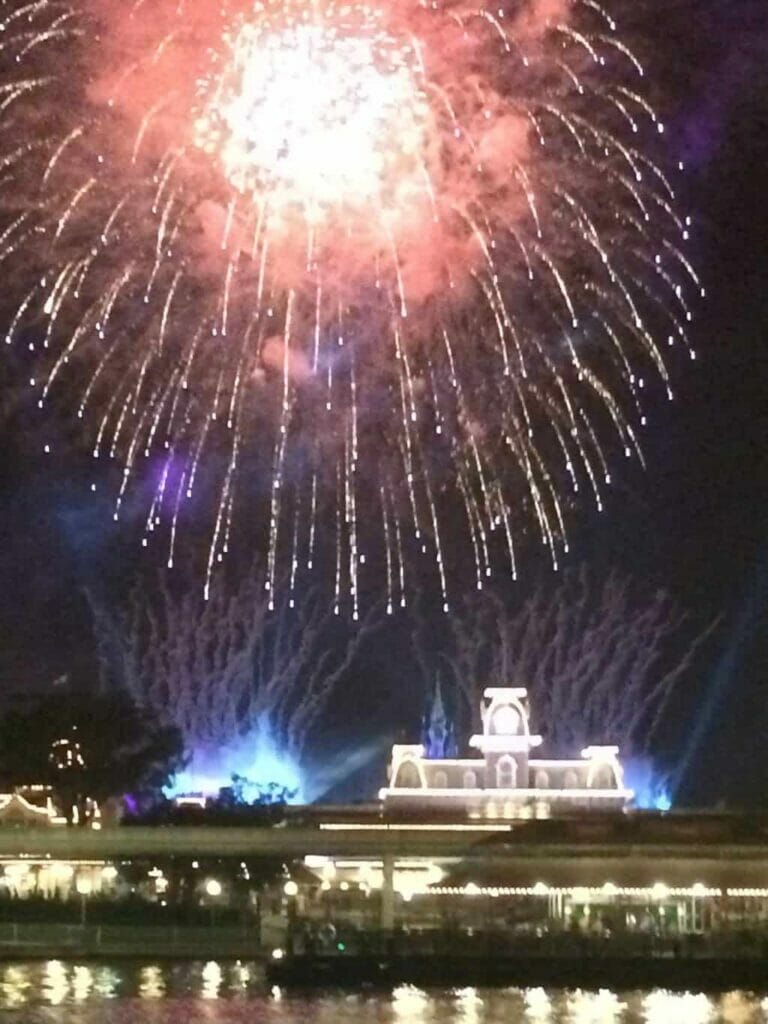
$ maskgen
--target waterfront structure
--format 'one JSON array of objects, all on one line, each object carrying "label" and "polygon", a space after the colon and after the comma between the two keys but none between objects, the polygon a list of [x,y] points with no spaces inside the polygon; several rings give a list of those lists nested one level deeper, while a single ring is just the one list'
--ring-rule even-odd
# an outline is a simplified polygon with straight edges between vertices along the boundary
[{"label": "waterfront structure", "polygon": [[42,786],[17,789],[13,792],[0,794],[0,825],[14,825],[48,826],[66,823],[66,819],[59,815],[53,803],[50,788]]},{"label": "waterfront structure", "polygon": [[634,793],[625,787],[618,746],[591,746],[581,751],[578,759],[533,758],[530,753],[541,744],[543,737],[530,733],[528,696],[525,688],[493,687],[485,690],[481,710],[482,732],[471,737],[469,745],[479,752],[479,756],[468,758],[430,758],[422,745],[394,744],[389,768],[389,783],[379,792],[385,811],[403,810],[452,813],[462,816],[490,818],[543,817],[575,810],[619,811],[628,804]]}]

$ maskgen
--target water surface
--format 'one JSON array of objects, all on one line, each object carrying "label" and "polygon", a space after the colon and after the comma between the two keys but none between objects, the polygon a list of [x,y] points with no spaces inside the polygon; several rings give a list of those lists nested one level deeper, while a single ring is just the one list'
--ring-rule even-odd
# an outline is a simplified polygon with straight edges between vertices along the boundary
[{"label": "water surface", "polygon": [[373,1024],[768,1024],[768,998],[737,990],[717,997],[698,993],[679,994],[658,990],[624,992],[620,989],[593,991],[529,988],[465,989],[420,989],[405,985],[388,992],[368,991],[303,994],[268,988],[259,966],[248,962],[94,964],[74,961],[0,963],[0,1019],[21,1024],[357,1024],[364,1021]]}]

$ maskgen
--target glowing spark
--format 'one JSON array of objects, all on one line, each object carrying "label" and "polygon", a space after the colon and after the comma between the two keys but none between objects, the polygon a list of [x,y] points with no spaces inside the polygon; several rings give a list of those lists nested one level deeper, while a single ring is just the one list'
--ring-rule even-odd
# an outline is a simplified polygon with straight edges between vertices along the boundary
[{"label": "glowing spark", "polygon": [[[335,607],[358,615],[368,565],[381,567],[389,609],[405,604],[411,558],[427,553],[446,605],[457,558],[447,525],[463,510],[478,588],[500,564],[517,574],[517,531],[532,520],[555,566],[567,546],[565,529],[574,495],[590,492],[601,509],[613,445],[641,457],[637,428],[646,422],[644,382],[649,366],[672,396],[659,338],[684,342],[693,311],[687,291],[702,291],[683,248],[691,222],[676,211],[674,186],[654,156],[668,133],[645,93],[649,75],[617,32],[617,20],[595,0],[503,0],[492,7],[467,1],[201,0],[110,5],[90,0],[70,9],[50,0],[3,0],[0,39],[0,261],[18,298],[3,335],[9,344],[22,338],[41,363],[32,376],[37,402],[70,387],[79,417],[94,416],[93,454],[120,460],[117,517],[137,476],[153,479],[144,542],[164,529],[169,564],[177,559],[190,499],[212,492],[206,590],[239,522],[255,523],[267,557],[270,593],[287,571],[293,594],[301,571],[332,564]],[[243,494],[258,495],[245,515]],[[244,472],[258,483],[243,489]]]}]

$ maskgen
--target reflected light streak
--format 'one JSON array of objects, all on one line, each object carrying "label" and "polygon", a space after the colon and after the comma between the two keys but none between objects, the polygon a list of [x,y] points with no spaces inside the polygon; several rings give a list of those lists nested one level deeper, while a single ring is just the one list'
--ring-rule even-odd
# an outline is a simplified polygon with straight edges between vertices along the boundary
[{"label": "reflected light streak", "polygon": [[162,969],[156,965],[151,965],[142,968],[140,973],[139,996],[143,999],[159,999],[164,997],[166,992],[166,984]]},{"label": "reflected light streak", "polygon": [[[586,992],[578,990],[569,997],[567,1007],[567,1020],[573,1024],[609,1024],[620,1019],[626,1006],[612,990],[602,989],[597,992]],[[669,1024],[670,1018],[665,1023]]]},{"label": "reflected light streak", "polygon": [[656,990],[646,996],[643,1003],[646,1024],[668,1024],[672,1021],[685,1021],[685,1024],[707,1024],[715,1015],[715,1009],[711,998],[703,993],[674,993],[663,990]]}]

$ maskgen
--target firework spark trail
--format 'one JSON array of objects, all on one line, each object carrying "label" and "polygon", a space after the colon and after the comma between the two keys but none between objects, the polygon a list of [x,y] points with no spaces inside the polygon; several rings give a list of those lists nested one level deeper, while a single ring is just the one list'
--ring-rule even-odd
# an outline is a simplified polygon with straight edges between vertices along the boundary
[{"label": "firework spark trail", "polygon": [[515,530],[529,518],[557,565],[571,496],[585,489],[600,509],[609,478],[606,425],[628,454],[640,453],[635,426],[646,423],[640,397],[649,367],[672,392],[658,338],[685,345],[695,274],[682,250],[690,224],[675,212],[674,187],[643,146],[665,129],[645,95],[643,67],[620,37],[618,21],[593,0],[501,0],[493,7],[464,0],[353,3],[225,0],[137,0],[131,5],[4,0],[0,4],[0,263],[11,268],[18,304],[8,312],[6,342],[22,340],[40,356],[32,385],[43,405],[53,391],[79,388],[78,413],[94,410],[95,456],[118,459],[123,467],[115,516],[144,459],[162,461],[146,533],[166,527],[173,561],[183,512],[209,450],[224,467],[212,519],[207,581],[229,546],[240,474],[250,458],[272,476],[264,523],[270,588],[286,564],[294,591],[298,565],[316,564],[318,542],[334,554],[336,607],[345,587],[356,616],[371,523],[379,522],[390,608],[404,602],[406,547],[430,550],[445,603],[449,586],[440,518],[456,504],[464,509],[480,589],[506,549],[507,572],[516,573]]}]

